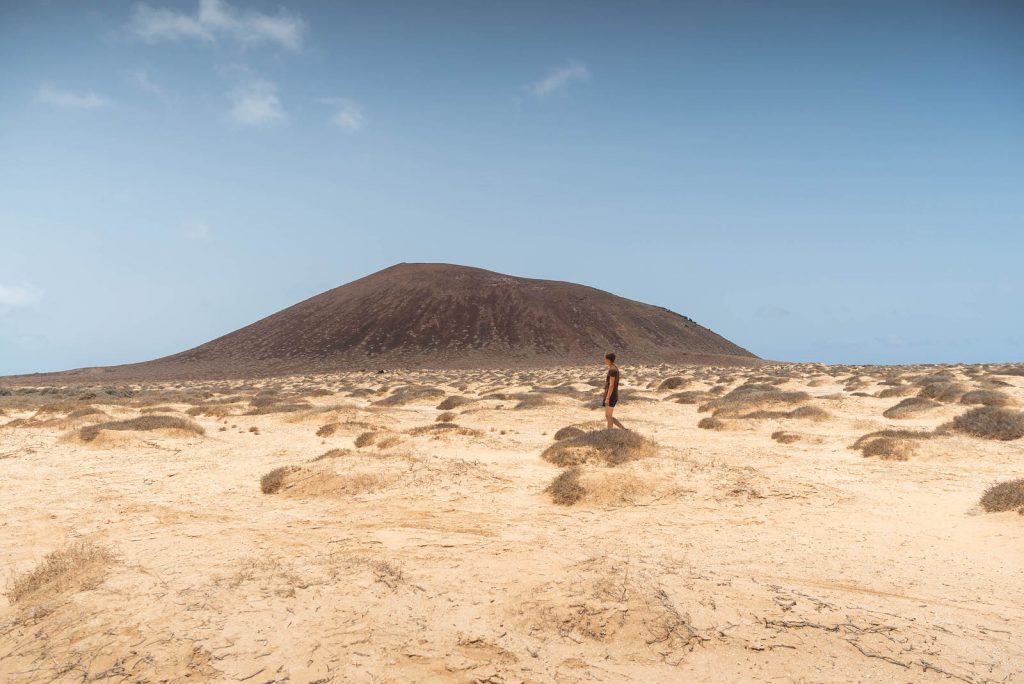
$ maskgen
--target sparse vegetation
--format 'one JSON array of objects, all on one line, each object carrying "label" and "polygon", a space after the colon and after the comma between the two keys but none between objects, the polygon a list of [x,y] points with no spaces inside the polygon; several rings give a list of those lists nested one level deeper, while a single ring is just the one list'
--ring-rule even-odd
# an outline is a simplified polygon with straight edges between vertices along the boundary
[{"label": "sparse vegetation", "polygon": [[458,416],[453,412],[443,412],[436,417],[434,421],[441,423],[449,423],[453,421]]},{"label": "sparse vegetation", "polygon": [[409,385],[395,389],[389,396],[375,402],[372,405],[386,407],[400,406],[418,401],[423,401],[444,396],[444,391],[438,388],[426,386]]},{"label": "sparse vegetation", "polygon": [[958,401],[964,395],[967,390],[963,385],[955,382],[934,382],[926,385],[919,392],[917,396],[932,399],[945,403],[950,403]]},{"label": "sparse vegetation", "polygon": [[811,395],[801,391],[786,391],[780,390],[769,384],[744,384],[720,398],[714,399],[700,406],[698,410],[701,412],[712,411],[712,416],[733,417],[752,410],[781,405],[790,405],[804,402],[811,399]]},{"label": "sparse vegetation", "polygon": [[1001,512],[1018,509],[1024,514],[1024,478],[1006,481],[991,486],[984,493],[979,502],[982,508],[987,512]]},{"label": "sparse vegetation", "polygon": [[776,441],[783,444],[789,444],[794,443],[800,440],[800,435],[795,433],[783,431],[779,430],[772,433],[771,438]]},{"label": "sparse vegetation", "polygon": [[90,442],[96,439],[102,431],[147,431],[163,429],[186,432],[197,435],[204,435],[205,431],[201,426],[185,418],[163,415],[146,415],[126,420],[108,422],[90,425],[81,428],[78,433],[80,440]]},{"label": "sparse vegetation", "polygon": [[697,425],[698,428],[718,431],[726,429],[726,423],[721,419],[714,417],[705,417],[700,420]]},{"label": "sparse vegetation", "polygon": [[106,547],[82,540],[62,547],[46,555],[41,563],[33,570],[14,578],[5,594],[12,604],[36,597],[46,597],[73,588],[86,589],[98,586],[105,576],[107,567],[116,560],[114,554]]},{"label": "sparse vegetation", "polygon": [[916,414],[941,406],[941,404],[931,399],[920,397],[910,397],[885,410],[882,415],[887,418],[896,419],[905,419],[915,417]]},{"label": "sparse vegetation", "polygon": [[360,434],[354,439],[354,444],[357,448],[361,448],[372,445],[377,438],[377,433],[368,431]]},{"label": "sparse vegetation", "polygon": [[1003,408],[990,406],[981,406],[953,419],[951,426],[955,430],[973,436],[987,439],[1007,441],[1014,440],[1024,437],[1024,412],[1015,411]]},{"label": "sparse vegetation", "polygon": [[468,397],[457,395],[453,395],[447,397],[437,405],[437,410],[448,411],[473,402],[474,400]]},{"label": "sparse vegetation", "polygon": [[1002,407],[1010,405],[1013,402],[1009,396],[999,391],[986,389],[967,391],[960,399],[960,403],[967,405],[978,405]]},{"label": "sparse vegetation", "polygon": [[327,437],[331,436],[336,433],[340,426],[340,423],[330,423],[319,427],[316,432],[316,436],[321,437]]},{"label": "sparse vegetation", "polygon": [[681,389],[689,384],[689,381],[679,376],[673,376],[667,378],[660,383],[657,389],[660,391]]},{"label": "sparse vegetation", "polygon": [[586,434],[584,430],[575,426],[566,426],[556,431],[552,438],[556,441],[559,441],[576,437]]},{"label": "sparse vegetation", "polygon": [[585,433],[581,435],[560,440],[546,449],[541,455],[543,459],[563,467],[578,465],[590,462],[596,462],[608,465],[616,465],[629,461],[651,456],[657,451],[657,444],[633,431],[617,429],[605,429]]},{"label": "sparse vegetation", "polygon": [[581,468],[574,466],[563,471],[555,477],[544,491],[550,495],[553,502],[560,505],[573,505],[584,496],[586,492],[580,481]]},{"label": "sparse vegetation", "polygon": [[263,494],[273,494],[280,490],[284,484],[286,477],[291,473],[296,472],[300,469],[295,466],[281,466],[270,471],[261,477],[260,484],[261,490]]}]

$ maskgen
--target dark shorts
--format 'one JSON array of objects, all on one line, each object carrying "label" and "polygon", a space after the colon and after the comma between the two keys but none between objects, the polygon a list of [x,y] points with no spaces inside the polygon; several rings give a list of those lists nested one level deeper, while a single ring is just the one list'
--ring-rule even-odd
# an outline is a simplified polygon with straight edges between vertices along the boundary
[{"label": "dark shorts", "polygon": [[603,399],[602,401],[602,407],[608,406],[613,408],[616,406],[617,402],[618,401],[617,396],[613,396],[609,402],[608,400],[607,405]]}]

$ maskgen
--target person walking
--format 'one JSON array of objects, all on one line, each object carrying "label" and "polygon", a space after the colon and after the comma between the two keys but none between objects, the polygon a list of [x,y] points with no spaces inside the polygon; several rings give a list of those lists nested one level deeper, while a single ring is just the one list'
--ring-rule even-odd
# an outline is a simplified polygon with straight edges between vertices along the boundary
[{"label": "person walking", "polygon": [[604,391],[602,398],[602,407],[604,407],[607,425],[607,429],[613,429],[614,426],[625,429],[621,422],[614,418],[613,412],[618,400],[618,392],[620,380],[620,372],[618,367],[615,363],[616,356],[613,351],[605,355],[604,362],[608,369]]}]

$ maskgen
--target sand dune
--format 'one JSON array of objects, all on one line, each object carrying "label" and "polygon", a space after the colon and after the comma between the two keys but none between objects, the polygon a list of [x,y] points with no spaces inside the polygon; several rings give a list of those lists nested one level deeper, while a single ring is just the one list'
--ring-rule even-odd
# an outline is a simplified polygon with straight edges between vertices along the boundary
[{"label": "sand dune", "polygon": [[450,681],[454,682],[903,681],[1024,682],[1024,492],[1024,369],[1004,366],[834,367],[806,364],[753,367],[624,366],[619,418],[633,433],[603,433],[597,403],[602,369],[409,371],[288,376],[265,380],[0,389],[0,545],[5,550],[0,603],[0,681]]}]

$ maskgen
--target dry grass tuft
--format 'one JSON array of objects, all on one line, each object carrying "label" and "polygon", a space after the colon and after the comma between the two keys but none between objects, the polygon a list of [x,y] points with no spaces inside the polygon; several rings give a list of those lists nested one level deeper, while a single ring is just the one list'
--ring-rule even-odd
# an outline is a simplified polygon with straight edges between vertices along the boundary
[{"label": "dry grass tuft", "polygon": [[903,397],[908,396],[914,393],[915,387],[911,385],[899,385],[895,386],[887,387],[876,394],[877,398],[884,398]]},{"label": "dry grass tuft", "polygon": [[449,411],[456,408],[473,402],[475,400],[466,396],[453,395],[446,398],[437,405],[436,409],[443,411]]},{"label": "dry grass tuft", "polygon": [[262,494],[273,494],[280,490],[284,483],[287,475],[300,470],[297,466],[281,466],[270,471],[261,477],[260,483]]},{"label": "dry grass tuft", "polygon": [[795,433],[783,431],[780,430],[772,433],[771,438],[774,440],[783,444],[789,444],[797,442],[801,439],[800,435]]},{"label": "dry grass tuft", "polygon": [[1018,509],[1024,514],[1024,478],[1002,482],[991,486],[984,493],[979,502],[982,508],[987,512],[1001,512]]},{"label": "dry grass tuft", "polygon": [[204,435],[205,431],[200,425],[181,417],[162,415],[146,415],[120,421],[114,421],[85,426],[79,430],[78,435],[81,440],[87,442],[95,440],[99,435],[101,431],[147,431],[165,429],[185,432],[198,435]]},{"label": "dry grass tuft", "polygon": [[702,429],[706,429],[720,431],[725,429],[727,425],[723,420],[715,417],[705,417],[698,422],[697,427]]},{"label": "dry grass tuft", "polygon": [[87,541],[79,541],[60,548],[46,555],[40,565],[33,570],[15,578],[11,583],[6,595],[12,604],[31,598],[37,598],[62,592],[70,588],[89,589],[99,585],[105,577],[107,567],[116,560],[114,554],[106,548]]},{"label": "dry grass tuft", "polygon": [[556,431],[553,437],[554,441],[559,441],[576,437],[586,434],[584,430],[575,426],[567,426]]},{"label": "dry grass tuft", "polygon": [[694,405],[708,400],[710,396],[707,392],[696,390],[690,390],[672,394],[665,397],[663,401],[673,401],[680,404],[687,405]]},{"label": "dry grass tuft", "polygon": [[915,417],[916,414],[941,406],[940,403],[928,398],[920,397],[910,397],[885,410],[882,415],[887,418],[896,419],[905,419]]},{"label": "dry grass tuft", "polygon": [[689,381],[679,376],[673,376],[668,378],[667,378],[660,383],[657,389],[660,391],[667,390],[674,390],[686,387],[689,383]]},{"label": "dry grass tuft", "polygon": [[435,387],[411,385],[407,385],[396,389],[386,398],[373,402],[373,405],[387,407],[400,406],[419,401],[423,401],[444,396],[444,391]]},{"label": "dry grass tuft", "polygon": [[376,432],[364,432],[355,437],[354,443],[357,448],[360,448],[371,445],[375,442],[378,436]]},{"label": "dry grass tuft", "polygon": [[960,399],[960,404],[971,405],[979,405],[1001,407],[1012,405],[1012,399],[1007,395],[999,391],[987,389],[968,391]]},{"label": "dry grass tuft", "polygon": [[954,382],[934,382],[924,386],[917,396],[932,399],[945,403],[958,402],[968,389],[961,384]]},{"label": "dry grass tuft", "polygon": [[453,422],[457,415],[453,412],[448,411],[440,414],[435,418],[435,421],[441,423],[448,423]]},{"label": "dry grass tuft", "polygon": [[954,430],[978,437],[988,439],[1007,441],[1018,439],[1024,436],[1024,412],[1014,411],[999,407],[983,406],[971,410],[964,414],[953,419],[951,426]]},{"label": "dry grass tuft", "polygon": [[877,457],[883,460],[889,460],[906,461],[916,450],[916,443],[910,440],[888,437],[880,437],[864,443],[861,450],[864,457]]},{"label": "dry grass tuft", "polygon": [[340,428],[340,424],[335,422],[335,423],[326,424],[318,428],[316,432],[316,436],[321,437],[328,437],[336,433],[339,428]]},{"label": "dry grass tuft", "polygon": [[377,440],[376,446],[380,450],[384,450],[396,446],[401,442],[401,438],[396,435],[389,435]]},{"label": "dry grass tuft", "polygon": [[737,388],[720,398],[712,400],[700,406],[698,410],[704,412],[711,410],[714,416],[731,417],[737,416],[742,413],[773,406],[797,404],[810,400],[812,395],[801,391],[786,391],[780,390],[769,384],[748,384]]},{"label": "dry grass tuft", "polygon": [[550,495],[553,502],[560,505],[572,505],[578,502],[587,493],[580,481],[581,469],[576,465],[565,470],[555,477],[544,491]]},{"label": "dry grass tuft", "polygon": [[562,467],[580,465],[590,462],[602,463],[608,465],[615,465],[654,455],[658,448],[657,444],[633,431],[618,429],[603,429],[560,440],[546,449],[541,455],[543,459]]},{"label": "dry grass tuft", "polygon": [[334,448],[312,459],[311,462],[315,462],[324,460],[349,456],[353,453],[350,449],[346,449]]}]

